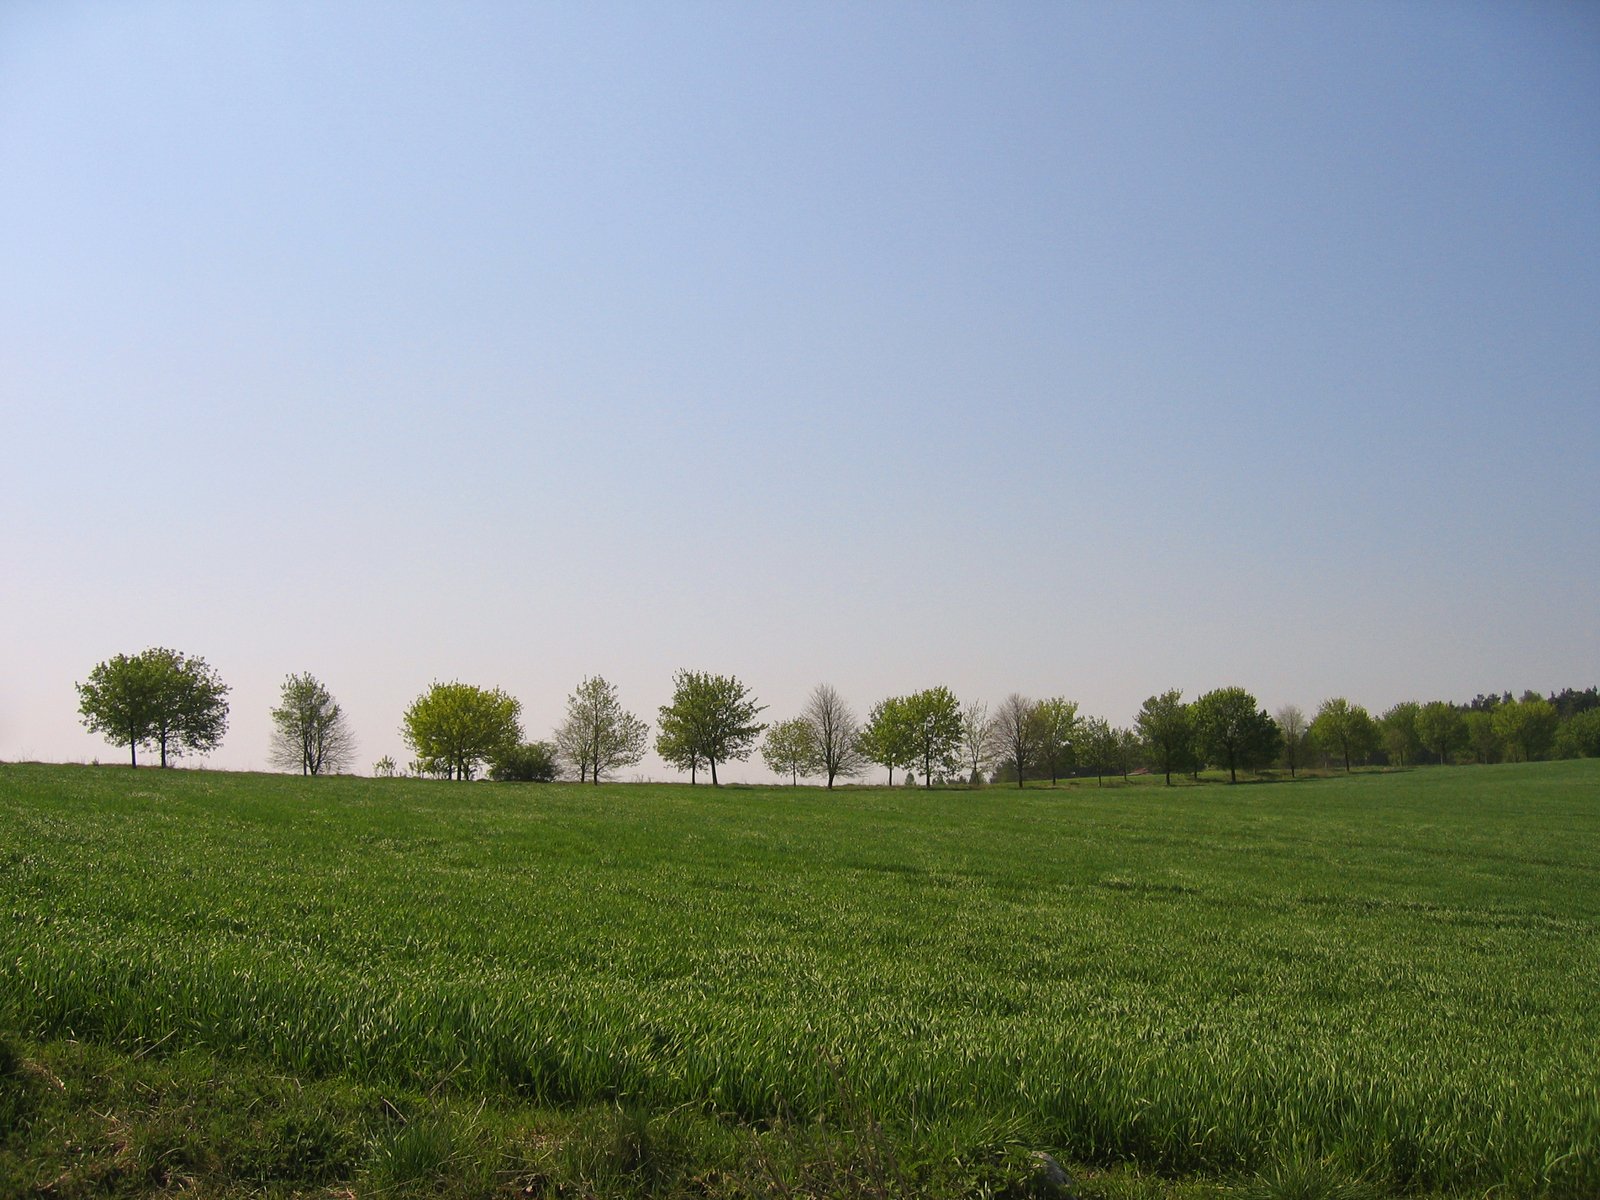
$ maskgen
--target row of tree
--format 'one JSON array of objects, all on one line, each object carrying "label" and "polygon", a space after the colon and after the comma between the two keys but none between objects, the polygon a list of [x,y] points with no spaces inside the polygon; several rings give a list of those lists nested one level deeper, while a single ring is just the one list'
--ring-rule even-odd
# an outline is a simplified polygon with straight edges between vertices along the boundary
[{"label": "row of tree", "polygon": [[[1129,727],[1116,727],[1061,697],[1036,700],[1012,693],[992,713],[983,702],[962,703],[944,686],[880,700],[862,720],[831,684],[815,687],[798,716],[766,725],[757,719],[764,709],[736,677],[679,670],[670,703],[659,707],[654,749],[665,762],[697,779],[704,770],[717,785],[719,764],[746,760],[757,748],[772,771],[793,780],[821,777],[829,788],[876,765],[923,782],[1016,782],[1092,772],[1099,778],[1145,768],[1171,777],[1213,766],[1237,774],[1280,764],[1294,774],[1318,756],[1347,770],[1376,760],[1398,766],[1437,760],[1600,756],[1600,688],[1541,696],[1481,695],[1469,704],[1403,702],[1376,717],[1340,696],[1323,702],[1311,718],[1291,704],[1270,716],[1243,687],[1219,688],[1186,703],[1177,689],[1150,696]],[[641,760],[651,745],[649,724],[622,706],[616,687],[599,676],[584,679],[568,698],[565,717],[548,741],[525,741],[519,701],[500,689],[437,681],[404,711],[400,733],[413,753],[411,773],[442,778],[550,780],[566,774],[595,783]],[[136,767],[139,748],[156,749],[161,761],[216,748],[227,730],[228,689],[205,660],[163,647],[102,661],[78,687],[82,721],[114,744],[126,746]],[[272,715],[272,764],[311,776],[352,767],[356,746],[344,711],[321,681],[304,673],[287,677]],[[401,773],[387,756],[374,767],[379,775]]]}]

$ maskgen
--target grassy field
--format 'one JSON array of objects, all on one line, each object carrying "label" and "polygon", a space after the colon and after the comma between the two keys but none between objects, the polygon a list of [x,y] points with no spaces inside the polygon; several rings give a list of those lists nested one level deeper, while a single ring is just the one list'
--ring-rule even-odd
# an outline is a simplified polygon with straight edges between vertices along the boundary
[{"label": "grassy field", "polygon": [[[1250,784],[964,791],[459,784],[19,765],[0,767],[0,1020],[43,1076],[194,1069],[415,1097],[570,1114],[610,1111],[660,1135],[674,1121],[706,1130],[866,1129],[911,1191],[960,1164],[1022,1148],[1189,1181],[1241,1181],[1293,1195],[1296,1170],[1323,1180],[1320,1193],[1600,1196],[1600,760]],[[372,1170],[375,1142],[352,1150],[331,1179]],[[539,1190],[541,1176],[502,1169],[483,1185]],[[634,1191],[664,1190],[629,1174]]]}]

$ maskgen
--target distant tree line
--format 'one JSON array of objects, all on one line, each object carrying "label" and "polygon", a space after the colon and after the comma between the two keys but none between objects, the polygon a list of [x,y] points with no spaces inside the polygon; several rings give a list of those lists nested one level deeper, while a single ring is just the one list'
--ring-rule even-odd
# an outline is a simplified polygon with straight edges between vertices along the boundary
[{"label": "distant tree line", "polygon": [[[1191,775],[1210,767],[1237,776],[1276,767],[1295,775],[1308,767],[1404,766],[1600,756],[1600,689],[1480,694],[1468,703],[1405,701],[1376,716],[1342,696],[1325,699],[1310,717],[1292,704],[1269,715],[1243,687],[1223,687],[1186,701],[1177,689],[1147,697],[1128,727],[1080,712],[1079,704],[1059,696],[1036,700],[1013,692],[994,709],[976,700],[963,703],[943,685],[878,700],[862,719],[831,684],[818,684],[796,716],[768,724],[756,719],[765,709],[736,677],[682,669],[674,675],[672,700],[659,708],[653,744],[648,723],[624,708],[615,686],[598,676],[583,679],[568,698],[565,718],[548,740],[526,741],[519,701],[500,689],[436,681],[404,710],[400,733],[414,756],[404,771],[387,755],[373,766],[374,775],[545,782],[565,777],[596,784],[641,760],[649,748],[696,784],[703,770],[716,786],[719,765],[746,760],[757,750],[771,771],[794,782],[819,778],[828,787],[881,766],[891,787],[899,771],[904,784],[1014,784],[1086,776]],[[161,647],[100,662],[77,687],[82,723],[128,751],[134,767],[141,749],[157,752],[160,763],[216,748],[227,730],[228,689],[204,659]],[[321,680],[303,673],[286,677],[272,716],[271,763],[285,770],[314,775],[349,770],[357,749],[345,713]]]}]

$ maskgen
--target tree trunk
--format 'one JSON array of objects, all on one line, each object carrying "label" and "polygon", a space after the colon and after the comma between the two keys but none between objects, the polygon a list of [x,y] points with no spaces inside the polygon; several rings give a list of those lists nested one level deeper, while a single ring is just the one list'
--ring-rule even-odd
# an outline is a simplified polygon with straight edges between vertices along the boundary
[{"label": "tree trunk", "polygon": [[712,779],[712,783],[714,787],[719,786],[716,767],[716,760],[713,758],[709,760]]}]

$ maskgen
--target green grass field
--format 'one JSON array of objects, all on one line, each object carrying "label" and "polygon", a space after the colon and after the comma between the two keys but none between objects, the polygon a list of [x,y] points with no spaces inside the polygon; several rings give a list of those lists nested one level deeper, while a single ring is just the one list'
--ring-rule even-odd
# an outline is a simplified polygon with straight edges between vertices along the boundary
[{"label": "green grass field", "polygon": [[732,1129],[881,1120],[911,1176],[989,1144],[1045,1148],[1065,1160],[1197,1180],[1271,1179],[1299,1163],[1380,1192],[1600,1196],[1600,760],[1247,784],[961,791],[460,784],[22,765],[0,767],[0,1026],[31,1047],[83,1042],[132,1064],[185,1054],[296,1078],[581,1112],[604,1104],[647,1120],[685,1111]]}]

